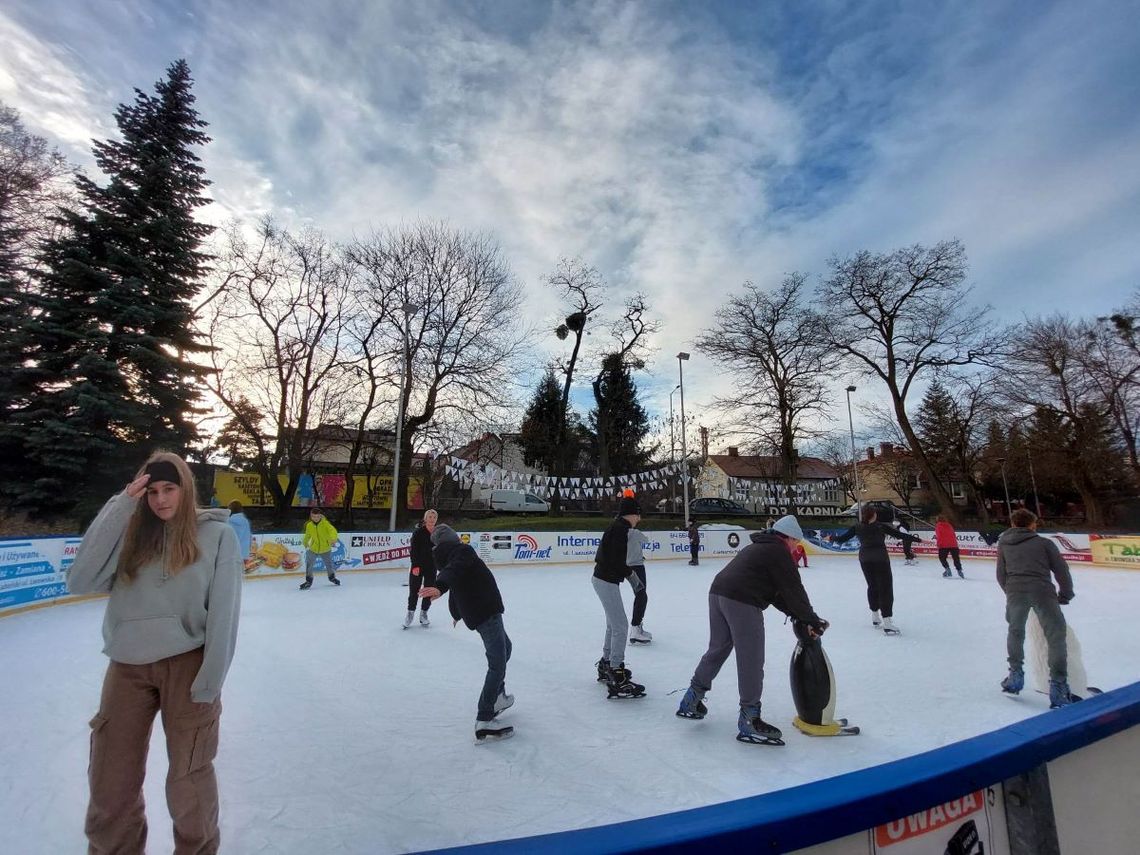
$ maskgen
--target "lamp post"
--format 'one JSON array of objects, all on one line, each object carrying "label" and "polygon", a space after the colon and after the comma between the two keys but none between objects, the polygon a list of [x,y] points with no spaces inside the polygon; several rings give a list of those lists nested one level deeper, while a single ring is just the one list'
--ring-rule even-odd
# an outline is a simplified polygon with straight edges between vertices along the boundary
[{"label": "lamp post", "polygon": [[1000,466],[1002,475],[1007,511],[1007,519],[1011,519],[1012,510],[1006,474],[1006,469],[1005,465],[1006,461],[1006,457],[998,457],[997,460]]},{"label": "lamp post", "polygon": [[684,518],[685,529],[689,528],[689,512],[687,451],[687,447],[685,431],[685,417],[683,383],[683,362],[689,360],[690,354],[686,352],[679,352],[677,356],[679,368],[679,377],[680,403],[682,427],[681,431],[682,453],[682,475]]},{"label": "lamp post", "polygon": [[[675,437],[673,407],[673,394],[677,392],[680,387],[679,383],[670,393],[669,399],[670,407],[671,456],[671,463],[675,465]],[[675,513],[675,479],[671,481],[671,490],[670,503],[671,501],[670,513]]]},{"label": "lamp post", "polygon": [[1039,520],[1042,516],[1041,510],[1033,466],[1031,453],[1027,445],[1026,450],[1033,493],[1036,512]]},{"label": "lamp post", "polygon": [[395,449],[393,469],[393,478],[390,502],[390,532],[394,532],[396,528],[397,510],[397,495],[399,491],[399,480],[402,434],[402,424],[404,412],[405,382],[410,360],[408,328],[410,324],[410,317],[421,307],[409,301],[405,301],[402,306],[405,322],[403,329],[403,349],[402,354],[395,438]]},{"label": "lamp post", "polygon": [[849,384],[846,388],[847,405],[849,417],[849,426],[852,455],[853,479],[852,492],[856,507],[857,518],[860,510],[860,504],[858,494],[858,480],[857,459],[853,427],[853,421],[851,403],[851,393],[855,391],[857,387]]}]

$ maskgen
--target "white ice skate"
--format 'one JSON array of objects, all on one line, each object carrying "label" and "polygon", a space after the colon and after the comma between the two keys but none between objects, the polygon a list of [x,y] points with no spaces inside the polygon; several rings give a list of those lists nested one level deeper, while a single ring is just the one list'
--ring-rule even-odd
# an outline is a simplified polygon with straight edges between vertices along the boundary
[{"label": "white ice skate", "polygon": [[415,616],[415,612],[414,610],[407,611],[405,619],[403,623],[403,628],[405,629],[409,628],[412,624]]},{"label": "white ice skate", "polygon": [[873,610],[871,613],[872,619],[872,623],[874,627],[880,627],[882,620],[879,610]]},{"label": "white ice skate", "polygon": [[629,639],[631,643],[649,644],[652,640],[652,634],[644,629],[641,625],[632,625]]},{"label": "white ice skate", "polygon": [[512,737],[514,732],[513,726],[503,725],[494,721],[484,721],[476,720],[475,735],[477,744],[482,744],[488,742],[498,741]]},{"label": "white ice skate", "polygon": [[494,703],[494,715],[496,716],[513,706],[515,699],[513,695],[501,691]]},{"label": "white ice skate", "polygon": [[886,635],[899,635],[901,631],[894,623],[891,617],[882,617],[882,629]]},{"label": "white ice skate", "polygon": [[419,617],[419,622],[422,627],[428,627],[430,623],[427,612],[421,610]]}]

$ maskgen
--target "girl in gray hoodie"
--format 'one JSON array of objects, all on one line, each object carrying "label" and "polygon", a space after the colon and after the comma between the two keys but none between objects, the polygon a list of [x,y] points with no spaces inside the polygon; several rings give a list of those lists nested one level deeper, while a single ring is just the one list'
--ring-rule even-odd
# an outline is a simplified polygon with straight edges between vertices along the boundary
[{"label": "girl in gray hoodie", "polygon": [[104,651],[111,660],[104,680],[99,710],[91,722],[90,799],[84,828],[93,852],[143,852],[147,831],[142,791],[150,733],[155,715],[161,713],[170,761],[166,789],[177,852],[214,853],[219,847],[217,783],[213,763],[217,751],[221,688],[235,648],[243,568],[236,534],[227,523],[228,509],[197,509],[193,476],[186,462],[172,453],[155,453],[131,483],[105,505],[86,533],[69,571],[68,588],[74,594],[110,592],[103,624]]}]

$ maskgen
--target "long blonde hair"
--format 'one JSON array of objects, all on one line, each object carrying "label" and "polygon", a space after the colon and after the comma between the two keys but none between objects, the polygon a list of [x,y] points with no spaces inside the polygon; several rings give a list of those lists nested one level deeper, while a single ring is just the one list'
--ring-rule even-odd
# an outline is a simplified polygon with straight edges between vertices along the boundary
[{"label": "long blonde hair", "polygon": [[197,561],[199,557],[196,487],[193,474],[185,461],[173,453],[160,451],[153,453],[136,474],[136,478],[144,474],[147,465],[161,461],[171,463],[179,473],[181,492],[180,504],[174,517],[167,524],[158,518],[150,508],[145,492],[141,497],[127,527],[117,569],[118,578],[128,582],[134,578],[143,565],[157,557],[162,561],[164,571],[172,575]]}]

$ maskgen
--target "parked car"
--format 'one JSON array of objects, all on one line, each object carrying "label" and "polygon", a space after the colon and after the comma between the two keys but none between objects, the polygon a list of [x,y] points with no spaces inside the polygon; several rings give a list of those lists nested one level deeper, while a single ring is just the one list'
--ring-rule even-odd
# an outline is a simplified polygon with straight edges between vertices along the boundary
[{"label": "parked car", "polygon": [[531,513],[547,513],[551,509],[548,502],[539,497],[521,490],[493,490],[491,496],[489,504],[492,511],[500,512]]},{"label": "parked car", "polygon": [[754,516],[753,512],[734,500],[711,497],[692,499],[689,504],[690,514],[726,516]]}]

